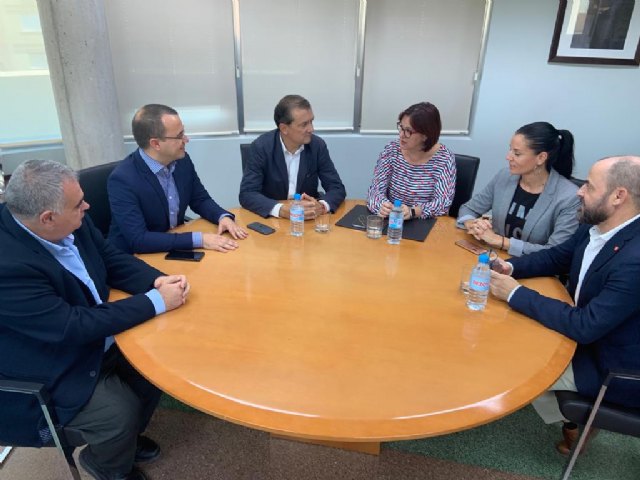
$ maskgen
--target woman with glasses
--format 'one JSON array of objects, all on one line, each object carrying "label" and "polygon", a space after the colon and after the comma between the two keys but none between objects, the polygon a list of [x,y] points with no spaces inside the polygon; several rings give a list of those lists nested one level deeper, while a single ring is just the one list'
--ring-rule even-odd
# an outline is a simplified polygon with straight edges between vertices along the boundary
[{"label": "woman with glasses", "polygon": [[[507,250],[511,256],[519,256],[556,245],[568,239],[578,227],[577,213],[580,203],[576,194],[578,187],[571,181],[574,159],[574,137],[568,130],[558,130],[548,122],[535,122],[522,127],[513,134],[507,155],[508,167],[500,171],[485,188],[460,207],[457,223],[460,228],[464,228],[477,239],[496,249]],[[483,218],[484,213],[491,211],[491,219]]]},{"label": "woman with glasses", "polygon": [[381,153],[374,170],[374,178],[369,188],[367,205],[370,211],[384,217],[388,216],[392,209],[394,200],[400,199],[405,219],[434,217],[446,214],[453,200],[456,178],[455,155],[445,146],[439,143],[441,124],[439,111],[432,103],[423,102],[411,106],[399,114],[397,126],[399,133],[399,138],[390,142]]}]

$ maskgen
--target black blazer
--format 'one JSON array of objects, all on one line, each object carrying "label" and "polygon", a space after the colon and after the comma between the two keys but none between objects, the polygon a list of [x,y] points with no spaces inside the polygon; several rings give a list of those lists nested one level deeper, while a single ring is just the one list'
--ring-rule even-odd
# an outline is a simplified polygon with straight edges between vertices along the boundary
[{"label": "black blazer", "polygon": [[[6,207],[0,205],[0,378],[29,380],[45,384],[51,394],[59,421],[64,425],[70,421],[86,403],[94,391],[102,361],[105,337],[116,334],[155,316],[153,303],[143,294],[153,287],[153,281],[163,273],[134,257],[121,251],[109,244],[86,216],[81,227],[74,232],[75,243],[102,300],[107,303],[110,286],[131,293],[131,297],[119,301],[96,305],[92,295],[86,286],[66,269],[34,238],[15,221]],[[46,426],[38,403],[25,394],[23,401],[18,400],[15,394],[0,394],[0,431],[13,433],[19,441],[37,445],[39,440],[32,427],[39,422],[42,428]]]},{"label": "black blazer", "polygon": [[[274,206],[281,201],[287,199],[289,182],[288,174],[281,143],[279,130],[275,129],[262,135],[252,142],[251,151],[252,155],[245,169],[240,187],[239,200],[242,207],[266,218]],[[321,198],[329,204],[331,211],[335,211],[345,199],[346,191],[331,159],[325,141],[313,134],[311,142],[305,146],[301,154],[296,187],[296,193],[305,193],[316,198]],[[319,180],[326,193],[321,196],[318,191]]]}]

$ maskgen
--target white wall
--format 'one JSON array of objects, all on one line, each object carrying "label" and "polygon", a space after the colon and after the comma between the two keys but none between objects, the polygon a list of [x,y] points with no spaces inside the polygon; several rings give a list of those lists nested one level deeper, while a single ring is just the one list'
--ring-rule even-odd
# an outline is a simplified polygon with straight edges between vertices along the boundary
[{"label": "white wall", "polygon": [[[506,165],[505,157],[511,135],[519,126],[536,121],[548,121],[560,129],[568,129],[574,134],[576,142],[576,161],[575,176],[585,178],[592,162],[603,156],[628,153],[640,155],[640,67],[625,67],[549,64],[547,60],[559,2],[552,0],[531,1],[525,0],[494,0],[484,66],[471,133],[468,137],[442,137],[442,142],[455,152],[478,156],[482,159],[475,189],[483,187],[498,169]],[[239,145],[255,137],[236,138],[191,141],[189,149],[203,181],[217,201],[227,206],[238,206],[237,194],[241,175]],[[327,142],[333,159],[346,187],[349,198],[362,198],[366,193],[377,157],[384,144],[393,137],[331,134],[322,136]]]},{"label": "white wall", "polygon": [[[454,152],[478,156],[482,159],[475,189],[483,187],[499,168],[505,166],[504,159],[512,133],[524,124],[536,121],[549,121],[558,128],[572,130],[576,139],[576,177],[585,177],[591,164],[603,156],[628,153],[640,154],[640,68],[549,64],[547,60],[559,2],[552,0],[494,0],[484,67],[470,136],[440,139]],[[239,205],[238,192],[241,176],[239,144],[251,141],[256,136],[243,136],[192,140],[188,149],[204,184],[218,203],[229,208]],[[391,136],[372,136],[333,134],[324,135],[337,168],[346,186],[349,198],[362,198],[366,193],[377,156]],[[429,99],[416,97],[416,102]]]}]

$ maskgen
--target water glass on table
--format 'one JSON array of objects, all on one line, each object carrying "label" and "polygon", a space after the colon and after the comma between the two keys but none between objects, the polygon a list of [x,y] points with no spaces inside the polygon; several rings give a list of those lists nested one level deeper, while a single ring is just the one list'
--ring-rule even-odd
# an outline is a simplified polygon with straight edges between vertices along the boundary
[{"label": "water glass on table", "polygon": [[465,264],[461,269],[460,285],[459,287],[461,292],[466,296],[469,291],[469,284],[470,278],[472,271],[476,264]]},{"label": "water glass on table", "polygon": [[368,215],[366,223],[366,229],[367,237],[371,239],[378,239],[382,237],[384,218],[377,215]]},{"label": "water glass on table", "polygon": [[326,212],[316,215],[315,220],[315,231],[319,233],[328,233],[330,230],[330,224],[331,216],[330,212]]}]

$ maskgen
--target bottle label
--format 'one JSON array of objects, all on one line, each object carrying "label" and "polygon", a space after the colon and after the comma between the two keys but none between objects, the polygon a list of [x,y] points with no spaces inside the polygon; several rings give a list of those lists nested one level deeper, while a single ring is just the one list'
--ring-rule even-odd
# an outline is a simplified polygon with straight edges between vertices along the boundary
[{"label": "bottle label", "polygon": [[398,229],[402,228],[403,222],[403,218],[401,214],[400,215],[396,215],[392,213],[389,218],[389,228],[394,228]]},{"label": "bottle label", "polygon": [[469,287],[474,290],[479,291],[488,291],[490,287],[490,279],[481,277],[472,274]]},{"label": "bottle label", "polygon": [[300,208],[292,208],[290,211],[290,220],[296,222],[304,222],[304,209]]}]

